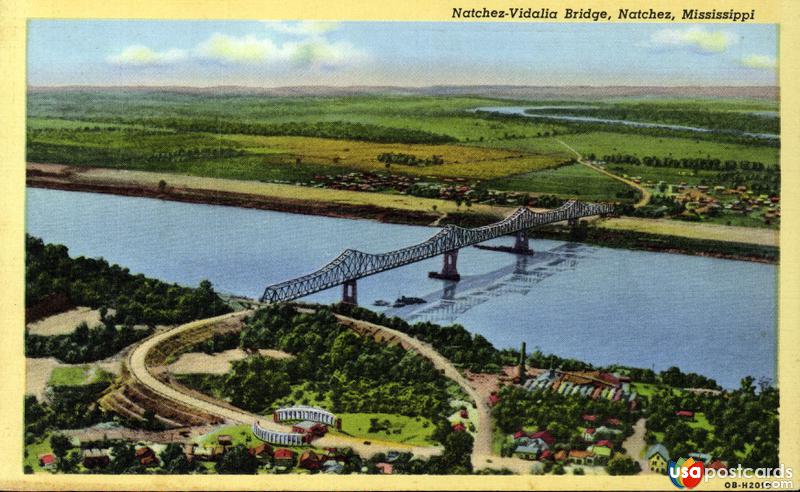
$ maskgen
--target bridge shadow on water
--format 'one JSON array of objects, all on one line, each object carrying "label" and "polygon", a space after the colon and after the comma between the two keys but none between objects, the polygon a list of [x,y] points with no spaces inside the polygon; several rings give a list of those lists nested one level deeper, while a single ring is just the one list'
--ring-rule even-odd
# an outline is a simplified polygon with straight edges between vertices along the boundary
[{"label": "bridge shadow on water", "polygon": [[594,250],[587,245],[576,243],[568,243],[547,251],[537,252],[532,256],[517,255],[513,264],[484,274],[463,276],[459,282],[449,281],[442,281],[443,288],[420,297],[426,304],[413,304],[398,308],[391,308],[384,312],[388,316],[398,316],[410,322],[428,321],[440,324],[451,324],[459,317],[471,309],[492,299],[512,294],[525,296],[540,282],[559,273],[575,269],[580,259],[590,257]]}]

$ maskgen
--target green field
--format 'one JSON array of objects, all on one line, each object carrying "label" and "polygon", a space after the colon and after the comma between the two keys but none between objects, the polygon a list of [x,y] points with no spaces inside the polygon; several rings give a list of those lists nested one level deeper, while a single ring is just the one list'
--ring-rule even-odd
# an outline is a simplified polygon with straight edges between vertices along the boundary
[{"label": "green field", "polygon": [[[342,433],[361,438],[404,443],[404,444],[424,446],[430,445],[434,442],[431,437],[436,428],[429,419],[422,417],[411,417],[381,413],[344,413],[338,415],[342,420]],[[377,419],[380,430],[370,432],[371,419]]]},{"label": "green field", "polygon": [[[374,95],[277,97],[251,94],[141,90],[32,91],[28,96],[28,161],[124,169],[263,182],[321,186],[349,173],[378,173],[442,185],[453,179],[494,190],[583,199],[615,201],[631,189],[624,184],[580,166],[559,167],[574,156],[552,136],[556,136],[585,156],[627,155],[748,161],[779,164],[779,148],[763,142],[713,134],[686,137],[686,132],[662,130],[657,133],[601,124],[586,126],[472,112],[477,106],[556,105],[566,101],[525,101],[466,96]],[[598,114],[647,116],[649,104],[655,119],[672,122],[705,122],[710,128],[770,126],[749,111],[776,111],[778,103],[767,99],[661,98],[615,98],[592,102]],[[611,172],[642,177],[646,180],[697,184],[713,180],[718,172],[693,170],[609,164]],[[440,155],[442,164],[423,166],[385,164],[377,159],[384,153],[407,154],[422,160]],[[758,219],[726,218],[722,223],[759,226]],[[392,186],[376,190],[383,193],[404,192]]]},{"label": "green field", "polygon": [[511,176],[494,180],[488,183],[490,187],[498,190],[519,191],[544,194],[552,194],[575,197],[584,200],[599,200],[616,198],[618,193],[626,192],[629,188],[624,184],[612,178],[599,173],[581,164],[574,164],[553,169]]},{"label": "green field", "polygon": [[603,155],[620,154],[628,154],[640,157],[651,156],[683,158],[703,158],[708,156],[722,160],[742,160],[757,161],[772,165],[778,163],[779,149],[774,147],[762,146],[752,146],[682,138],[670,138],[607,132],[589,132],[591,133],[563,135],[558,137],[582,154],[587,155],[593,153],[600,159]]}]

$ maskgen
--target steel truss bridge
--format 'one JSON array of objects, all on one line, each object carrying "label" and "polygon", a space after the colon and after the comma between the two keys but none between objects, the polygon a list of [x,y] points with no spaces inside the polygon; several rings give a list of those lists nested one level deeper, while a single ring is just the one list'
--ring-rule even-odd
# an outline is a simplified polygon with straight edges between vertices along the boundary
[{"label": "steel truss bridge", "polygon": [[356,303],[356,280],[365,277],[444,254],[444,267],[441,274],[431,274],[437,278],[459,280],[456,265],[457,253],[459,249],[506,235],[517,234],[517,240],[512,252],[528,252],[527,229],[557,222],[567,221],[573,226],[579,218],[613,213],[613,206],[609,204],[594,204],[572,200],[564,203],[561,207],[543,212],[535,212],[526,207],[520,207],[506,218],[498,222],[477,228],[465,228],[449,224],[426,241],[404,248],[384,253],[374,254],[348,249],[326,265],[312,273],[266,287],[260,302],[276,302],[293,300],[343,284],[343,302]]}]

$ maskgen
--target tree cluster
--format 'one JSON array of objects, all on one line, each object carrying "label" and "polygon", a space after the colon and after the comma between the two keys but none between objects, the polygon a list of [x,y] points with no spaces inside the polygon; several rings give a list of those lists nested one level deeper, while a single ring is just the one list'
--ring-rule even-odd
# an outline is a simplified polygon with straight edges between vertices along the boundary
[{"label": "tree cluster", "polygon": [[471,370],[475,372],[498,372],[503,365],[515,363],[517,355],[498,350],[487,340],[481,335],[471,333],[460,325],[442,326],[427,322],[417,323],[413,325],[398,317],[389,317],[381,313],[376,313],[367,309],[347,304],[337,304],[333,308],[336,312],[398,330],[430,344],[440,353],[454,364]]},{"label": "tree cluster", "polygon": [[329,398],[334,412],[360,412],[391,413],[435,419],[448,414],[446,380],[435,370],[430,362],[414,353],[397,347],[380,344],[367,337],[361,337],[339,323],[329,310],[319,309],[313,313],[299,313],[292,305],[273,305],[258,311],[248,320],[240,335],[240,346],[251,352],[266,348],[279,349],[293,354],[293,358],[281,359],[252,356],[233,363],[230,371],[222,376],[197,376],[184,379],[190,385],[227,399],[237,406],[255,412],[270,411],[278,399],[288,396],[293,386],[309,383],[322,398]]},{"label": "tree cluster", "polygon": [[214,291],[210,282],[203,280],[197,288],[188,288],[133,274],[126,268],[109,264],[106,260],[81,257],[71,258],[67,249],[64,245],[46,244],[41,239],[26,236],[26,307],[31,307],[52,293],[65,293],[73,305],[113,309],[115,313],[106,315],[110,324],[136,325],[175,324],[227,313],[231,310]]},{"label": "tree cluster", "polygon": [[214,118],[198,117],[196,118],[151,118],[137,121],[136,124],[194,132],[211,132],[215,134],[243,134],[269,136],[298,136],[387,143],[408,143],[439,144],[457,141],[454,137],[418,130],[344,121],[295,122],[275,123],[256,123]]},{"label": "tree cluster", "polygon": [[[740,463],[751,468],[778,466],[778,446],[779,430],[778,419],[779,391],[765,381],[757,389],[750,376],[742,380],[740,388],[717,395],[701,395],[689,393],[676,394],[671,390],[661,390],[651,398],[647,419],[648,439],[654,443],[656,439],[652,432],[663,432],[663,442],[669,450],[671,456],[684,457],[689,453],[699,451],[710,453],[713,457],[734,465]],[[711,432],[699,426],[689,426],[690,421],[675,414],[679,409],[703,413],[713,428]]]},{"label": "tree cluster", "polygon": [[421,158],[411,154],[399,153],[389,152],[391,153],[382,153],[377,156],[377,161],[387,164],[394,164],[423,167],[427,166],[444,164],[444,159],[439,155],[433,155],[428,158]]}]

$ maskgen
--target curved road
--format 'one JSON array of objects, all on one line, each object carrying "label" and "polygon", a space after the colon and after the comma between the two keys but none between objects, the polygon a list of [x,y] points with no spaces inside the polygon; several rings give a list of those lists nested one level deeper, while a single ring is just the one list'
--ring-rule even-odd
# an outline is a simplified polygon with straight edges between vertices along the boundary
[{"label": "curved road", "polygon": [[[386,327],[336,314],[341,323],[361,333],[382,334],[384,339],[392,339],[401,343],[405,348],[413,350],[430,361],[436,369],[443,371],[444,375],[458,384],[476,404],[478,417],[471,460],[474,469],[489,467],[497,468],[506,467],[517,473],[530,473],[531,462],[514,458],[505,458],[492,455],[492,421],[489,407],[480,394],[448,359],[444,357],[429,344],[402,332]],[[244,317],[253,311],[241,311],[185,324],[150,337],[135,347],[127,357],[131,376],[139,383],[165,398],[222,418],[231,423],[241,423],[251,425],[257,421],[261,427],[287,432],[291,429],[262,416],[196,396],[164,383],[153,375],[145,362],[147,353],[168,339],[185,331],[231,319]],[[442,446],[411,446],[406,444],[370,439],[371,445],[365,445],[363,438],[329,434],[314,443],[320,447],[350,447],[363,456],[369,456],[378,452],[386,453],[391,450],[407,451],[419,456],[427,457],[441,453]]]},{"label": "curved road", "polygon": [[487,465],[487,458],[494,460],[500,458],[492,456],[492,423],[489,408],[476,389],[471,386],[467,380],[449,360],[444,357],[429,344],[402,332],[383,326],[339,315],[335,315],[346,326],[359,326],[367,329],[373,333],[381,333],[399,341],[406,347],[410,348],[430,361],[436,369],[444,371],[444,375],[458,384],[476,404],[478,417],[474,439],[472,458],[473,468],[478,469]]},{"label": "curved road", "polygon": [[634,188],[640,192],[641,196],[640,200],[634,204],[634,208],[640,208],[646,206],[650,201],[652,196],[651,192],[639,184],[610,172],[595,165],[583,160],[583,156],[573,148],[561,140],[559,138],[554,139],[577,156],[577,161],[599,173],[606,175],[627,185]]},{"label": "curved road", "polygon": [[[222,418],[229,422],[250,425],[257,421],[262,427],[280,431],[289,432],[290,428],[274,422],[270,419],[246,411],[215,403],[178,390],[157,379],[150,371],[145,362],[147,353],[168,339],[177,335],[184,331],[219,322],[227,319],[246,316],[251,311],[243,311],[188,323],[150,337],[135,347],[128,356],[128,365],[131,375],[136,381],[162,397]],[[382,441],[371,439],[371,445],[365,445],[363,439],[339,435],[328,435],[315,441],[315,445],[322,447],[350,447],[363,456],[369,456],[378,452],[386,453],[391,450],[408,451],[420,456],[429,456],[441,453],[441,446],[410,446],[405,444]]]}]

